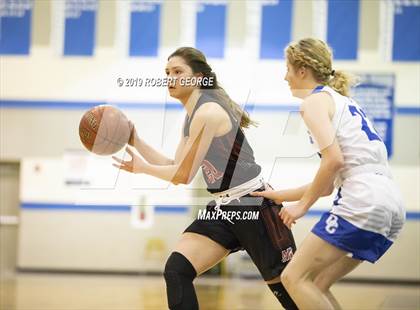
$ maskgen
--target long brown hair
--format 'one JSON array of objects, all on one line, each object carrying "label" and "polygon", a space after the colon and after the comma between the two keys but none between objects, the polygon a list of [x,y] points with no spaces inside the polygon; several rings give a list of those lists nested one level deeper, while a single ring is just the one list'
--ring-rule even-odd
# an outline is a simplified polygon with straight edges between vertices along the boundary
[{"label": "long brown hair", "polygon": [[312,38],[306,38],[290,44],[286,47],[285,52],[287,60],[295,70],[301,67],[306,67],[311,69],[315,78],[318,83],[329,86],[342,95],[349,96],[350,87],[356,82],[356,78],[348,73],[332,69],[332,52],[330,47],[326,43],[321,40]]},{"label": "long brown hair", "polygon": [[255,126],[258,124],[251,119],[247,111],[243,110],[238,104],[231,99],[223,88],[219,84],[216,77],[215,73],[207,62],[206,58],[202,52],[194,48],[190,47],[180,47],[168,57],[168,61],[171,58],[176,56],[181,57],[192,70],[194,74],[201,73],[204,77],[208,78],[212,78],[213,83],[210,85],[201,85],[199,89],[213,89],[217,90],[216,95],[225,101],[232,112],[237,118],[240,122],[240,126],[243,128],[249,128],[251,124]]}]

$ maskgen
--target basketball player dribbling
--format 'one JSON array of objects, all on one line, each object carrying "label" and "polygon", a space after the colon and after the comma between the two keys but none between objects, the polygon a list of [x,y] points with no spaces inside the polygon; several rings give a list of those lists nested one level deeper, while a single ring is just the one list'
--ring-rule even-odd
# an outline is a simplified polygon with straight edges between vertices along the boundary
[{"label": "basketball player dribbling", "polygon": [[312,141],[316,143],[321,155],[320,167],[312,183],[290,190],[256,192],[251,194],[272,199],[278,203],[297,200],[295,204],[282,208],[279,215],[285,224],[290,228],[295,221],[304,215],[320,196],[332,193],[334,183],[339,189],[331,211],[325,213],[303,242],[282,274],[281,279],[287,290],[300,309],[339,309],[339,304],[329,290],[330,286],[355,268],[363,261],[375,262],[386,252],[396,238],[405,220],[405,213],[401,197],[389,171],[386,147],[361,108],[348,94],[351,81],[346,73],[332,70],[332,55],[329,47],[321,40],[309,38],[291,44],[286,48],[287,72],[285,78],[294,96],[303,99],[301,106],[301,115],[307,127]]},{"label": "basketball player dribbling", "polygon": [[[208,190],[216,199],[208,204],[206,210],[210,212],[223,211],[233,211],[241,214],[252,211],[260,212],[258,219],[246,219],[240,216],[232,219],[220,218],[207,220],[197,219],[186,229],[166,263],[164,273],[167,289],[168,304],[170,309],[198,309],[198,302],[192,281],[231,253],[240,250],[246,250],[275,296],[286,309],[298,309],[280,282],[280,275],[296,249],[291,231],[276,217],[282,206],[275,204],[272,200],[258,197],[253,197],[248,193],[266,189],[261,173],[261,167],[255,162],[253,151],[242,130],[253,124],[247,113],[234,103],[218,84],[214,73],[201,52],[193,48],[185,47],[177,50],[168,58],[166,73],[169,78],[176,78],[178,82],[168,87],[171,96],[181,101],[187,113],[181,138],[174,160],[167,158],[140,139],[134,129],[129,145],[133,145],[141,156],[128,146],[127,151],[133,159],[126,161],[113,157],[118,162],[113,165],[119,168],[134,173],[144,173],[177,184],[189,184],[201,166]],[[191,77],[212,78],[214,82],[201,85],[181,85],[181,79]]]}]

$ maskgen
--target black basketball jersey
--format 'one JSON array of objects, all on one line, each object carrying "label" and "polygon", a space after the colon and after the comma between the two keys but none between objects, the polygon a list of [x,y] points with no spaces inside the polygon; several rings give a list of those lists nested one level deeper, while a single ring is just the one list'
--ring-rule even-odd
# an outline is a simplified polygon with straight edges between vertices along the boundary
[{"label": "black basketball jersey", "polygon": [[207,185],[207,189],[210,193],[221,192],[244,183],[254,178],[260,174],[261,168],[255,161],[253,151],[246,138],[239,122],[226,104],[223,99],[217,97],[204,91],[197,102],[190,117],[186,116],[184,127],[184,137],[189,136],[189,131],[191,122],[196,112],[200,106],[208,102],[215,102],[221,106],[228,114],[232,124],[231,130],[225,135],[218,137],[214,137],[206,154],[201,165],[202,171]]}]

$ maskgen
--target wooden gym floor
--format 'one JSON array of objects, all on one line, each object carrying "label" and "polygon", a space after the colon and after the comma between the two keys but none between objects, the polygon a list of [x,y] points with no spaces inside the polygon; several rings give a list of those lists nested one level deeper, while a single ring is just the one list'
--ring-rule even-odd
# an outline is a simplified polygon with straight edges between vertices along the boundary
[{"label": "wooden gym floor", "polygon": [[[167,309],[164,277],[152,276],[82,275],[71,274],[3,273],[0,279],[0,310],[132,310]],[[281,309],[280,305],[261,280],[237,279],[205,277],[194,280],[196,287],[201,309],[217,310],[244,309],[257,310],[270,309]],[[338,283],[333,288],[333,292],[341,303],[344,309],[366,310],[375,309],[399,310],[406,309],[420,309],[420,286],[412,286],[386,285],[351,283]]]}]

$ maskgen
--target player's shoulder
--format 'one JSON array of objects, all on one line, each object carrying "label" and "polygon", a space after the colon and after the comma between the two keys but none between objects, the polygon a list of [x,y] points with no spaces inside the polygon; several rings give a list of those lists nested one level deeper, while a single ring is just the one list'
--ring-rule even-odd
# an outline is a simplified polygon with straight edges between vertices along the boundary
[{"label": "player's shoulder", "polygon": [[206,121],[207,122],[218,122],[222,121],[227,117],[228,117],[227,113],[224,109],[220,104],[214,101],[207,101],[209,102],[204,102],[197,110],[195,114],[195,118],[201,119]]},{"label": "player's shoulder", "polygon": [[329,110],[334,103],[334,101],[332,97],[328,92],[324,91],[320,91],[320,92],[315,93],[308,96],[304,99],[301,105],[301,111],[307,111],[314,110],[325,109]]}]

